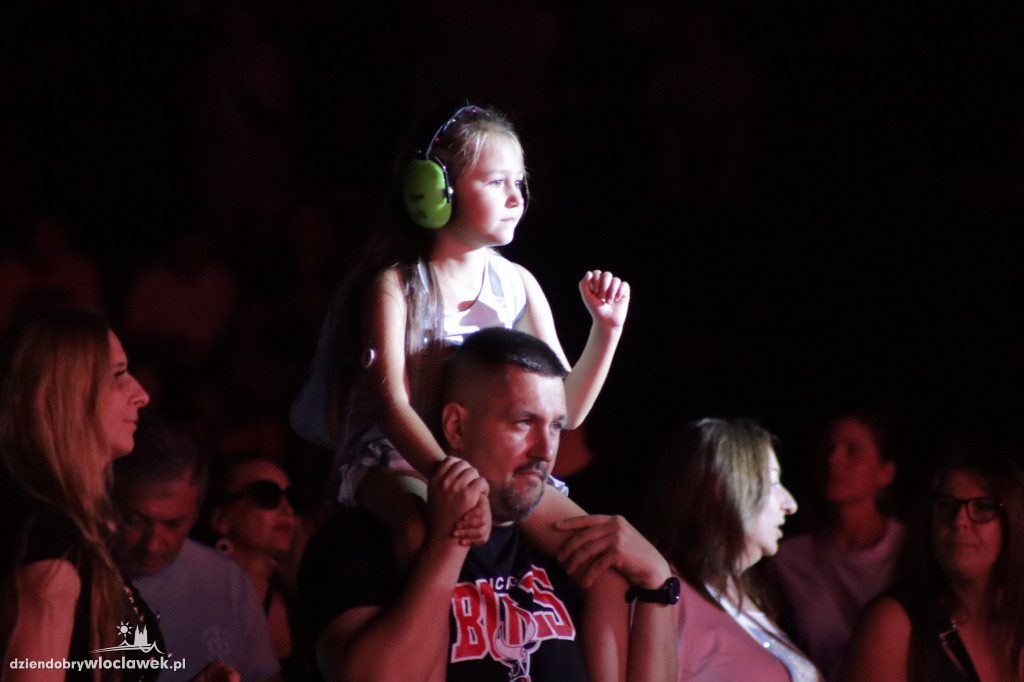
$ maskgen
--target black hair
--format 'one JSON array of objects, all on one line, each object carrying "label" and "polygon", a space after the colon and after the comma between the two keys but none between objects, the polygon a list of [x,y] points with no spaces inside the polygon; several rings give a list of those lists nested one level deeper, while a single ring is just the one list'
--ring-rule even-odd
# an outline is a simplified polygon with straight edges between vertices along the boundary
[{"label": "black hair", "polygon": [[568,372],[552,349],[543,341],[529,334],[517,330],[495,327],[481,330],[467,336],[462,345],[445,361],[444,376],[444,391],[445,401],[453,388],[467,372],[475,372],[481,369],[494,371],[509,366],[515,366],[532,373],[554,378],[564,379]]},{"label": "black hair", "polygon": [[137,485],[149,483],[162,483],[176,480],[189,476],[201,493],[205,495],[208,479],[208,460],[194,440],[184,432],[159,419],[148,418],[140,421],[135,437],[135,447],[129,455],[117,459],[114,463],[114,496],[117,497]]}]

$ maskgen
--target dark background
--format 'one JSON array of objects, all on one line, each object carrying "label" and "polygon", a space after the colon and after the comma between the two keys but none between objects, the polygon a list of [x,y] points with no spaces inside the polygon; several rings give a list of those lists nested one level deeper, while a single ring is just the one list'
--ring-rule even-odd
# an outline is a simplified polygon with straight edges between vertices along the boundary
[{"label": "dark background", "polygon": [[[116,330],[137,275],[162,258],[175,233],[196,227],[211,239],[210,248],[238,284],[237,304],[217,344],[201,357],[169,361],[148,341],[121,334],[161,410],[189,421],[217,454],[260,441],[315,484],[323,458],[287,434],[284,415],[308,364],[330,286],[346,270],[356,242],[386,207],[393,159],[409,142],[416,120],[440,100],[467,99],[509,112],[520,128],[531,176],[531,207],[506,255],[534,272],[548,293],[568,355],[581,351],[589,322],[575,287],[586,268],[611,269],[634,287],[630,319],[608,384],[588,424],[588,439],[599,457],[592,486],[611,508],[629,506],[643,462],[675,426],[704,415],[752,415],[782,437],[785,474],[801,496],[820,418],[834,408],[854,404],[883,406],[900,428],[907,479],[913,479],[951,436],[966,429],[1014,433],[1022,406],[1021,221],[1024,204],[1024,24],[1020,2],[864,3],[474,2],[76,2],[6,2],[0,20],[0,263],[28,260],[30,234],[41,215],[58,215],[74,245],[102,274],[102,303]],[[300,287],[289,257],[295,217],[300,207],[315,209],[331,229],[319,268],[302,282],[305,309],[292,305]]]}]

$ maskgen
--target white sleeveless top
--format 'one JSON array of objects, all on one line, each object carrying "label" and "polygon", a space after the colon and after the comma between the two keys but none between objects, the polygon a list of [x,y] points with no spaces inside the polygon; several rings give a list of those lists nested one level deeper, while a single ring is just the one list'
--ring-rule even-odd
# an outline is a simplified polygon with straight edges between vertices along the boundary
[{"label": "white sleeveless top", "polygon": [[515,265],[503,257],[492,251],[488,251],[481,291],[475,301],[465,310],[444,313],[444,328],[446,344],[460,345],[465,336],[485,328],[497,327],[512,328],[524,313],[527,301],[525,287],[519,272]]},{"label": "white sleeveless top", "polygon": [[[328,482],[328,500],[346,506],[355,505],[355,491],[369,467],[380,467],[386,470],[407,470],[412,468],[384,435],[374,421],[374,413],[364,395],[354,400],[347,425],[340,437],[335,453]],[[464,311],[444,312],[445,345],[461,345],[465,336],[485,328],[500,327],[511,328],[525,312],[527,297],[521,276],[515,265],[495,252],[488,250],[481,290],[476,300]],[[567,490],[564,483],[552,477],[550,482],[565,495]],[[426,264],[420,263],[417,274],[424,282],[427,278]]]}]

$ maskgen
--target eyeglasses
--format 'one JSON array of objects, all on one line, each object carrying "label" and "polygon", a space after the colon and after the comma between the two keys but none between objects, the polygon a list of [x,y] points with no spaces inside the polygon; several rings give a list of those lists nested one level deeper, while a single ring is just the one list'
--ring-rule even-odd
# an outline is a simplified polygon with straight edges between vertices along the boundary
[{"label": "eyeglasses", "polygon": [[291,505],[295,506],[294,495],[290,488],[281,488],[278,483],[268,480],[258,480],[250,483],[234,494],[226,496],[222,499],[222,504],[228,504],[241,499],[249,499],[259,508],[270,510],[276,509],[280,506],[282,499],[287,499]]},{"label": "eyeglasses", "polygon": [[961,507],[966,507],[968,517],[971,522],[981,524],[991,522],[999,513],[1003,505],[994,499],[985,497],[978,497],[967,499],[962,499],[947,495],[940,495],[932,499],[931,508],[933,517],[941,521],[951,521],[957,516]]}]

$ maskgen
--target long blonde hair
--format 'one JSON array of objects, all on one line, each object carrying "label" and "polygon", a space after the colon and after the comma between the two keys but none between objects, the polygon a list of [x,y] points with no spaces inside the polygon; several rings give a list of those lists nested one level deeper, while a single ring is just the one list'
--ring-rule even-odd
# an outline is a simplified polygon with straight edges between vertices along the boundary
[{"label": "long blonde hair", "polygon": [[770,491],[769,458],[773,445],[773,436],[753,421],[742,419],[704,419],[683,429],[664,452],[654,469],[641,524],[645,533],[688,583],[711,603],[718,605],[704,586],[710,585],[723,592],[730,581],[735,582],[741,597],[750,597],[759,608],[765,607],[762,590],[741,566],[741,559],[746,549],[747,526],[757,515]]},{"label": "long blonde hair", "polygon": [[[362,373],[360,362],[365,350],[362,346],[364,334],[360,332],[363,316],[362,302],[373,281],[384,271],[394,269],[398,274],[406,304],[405,354],[412,406],[439,438],[439,398],[444,352],[444,322],[442,296],[430,259],[437,232],[412,223],[396,194],[394,216],[379,224],[371,233],[350,280],[338,291],[329,311],[325,336],[337,339],[327,369],[326,423],[332,440],[344,431],[347,412],[351,407],[352,388],[359,384]],[[496,110],[485,107],[463,107],[433,143],[432,156],[446,166],[449,182],[453,187],[460,176],[477,163],[489,138],[500,137],[509,140],[522,153],[522,144],[510,119]],[[413,155],[407,154],[398,159],[396,178]],[[456,213],[459,199],[456,194],[454,201]]]},{"label": "long blonde hair", "polygon": [[[102,314],[82,309],[62,309],[43,312],[26,321],[10,335],[0,386],[0,466],[8,485],[34,507],[55,510],[72,521],[80,530],[83,540],[82,562],[86,562],[92,577],[89,642],[94,650],[115,641],[115,629],[124,610],[124,583],[106,545],[113,529],[112,508],[108,493],[111,455],[103,424],[102,400],[112,380],[110,371],[111,355],[108,326]],[[13,631],[1,633],[0,643],[6,651]],[[5,585],[7,595],[17,596],[17,585]],[[29,538],[22,537],[19,552],[24,552]]]}]

